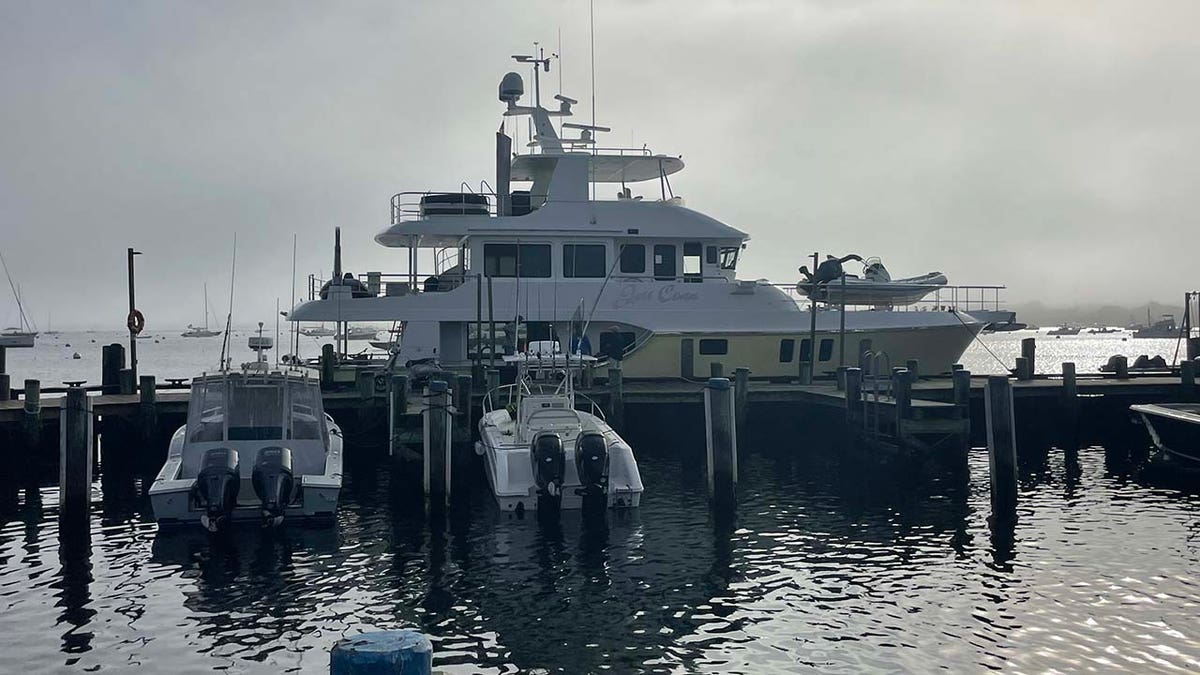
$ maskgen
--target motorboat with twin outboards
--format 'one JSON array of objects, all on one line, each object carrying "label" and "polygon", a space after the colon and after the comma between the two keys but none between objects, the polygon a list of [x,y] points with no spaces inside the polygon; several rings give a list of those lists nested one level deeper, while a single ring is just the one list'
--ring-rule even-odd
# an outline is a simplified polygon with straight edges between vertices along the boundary
[{"label": "motorboat with twin outboards", "polygon": [[[638,507],[644,486],[631,448],[605,420],[602,412],[590,399],[573,391],[575,372],[595,358],[561,353],[558,341],[532,341],[527,352],[504,357],[504,363],[517,366],[516,382],[486,393],[476,452],[484,456],[489,482],[501,511],[523,511],[535,509],[585,509],[591,504],[602,507]],[[580,410],[580,402],[588,404],[588,410]]]},{"label": "motorboat with twin outboards", "polygon": [[201,375],[192,380],[187,421],[172,436],[166,461],[149,490],[155,520],[161,524],[198,523],[213,532],[235,521],[253,521],[275,526],[286,520],[331,518],[336,510],[342,481],[343,443],[341,429],[324,410],[319,381],[305,373],[271,367],[264,355],[273,345],[269,337],[257,336],[249,338],[249,347],[257,353],[257,359],[233,371],[223,356],[221,372]]},{"label": "motorboat with twin outboards", "polygon": [[[684,167],[683,159],[641,148],[603,148],[596,138],[609,128],[567,121],[577,101],[558,94],[555,107],[542,107],[539,78],[553,60],[540,54],[519,57],[520,67],[533,67],[533,102],[524,102],[524,78],[514,71],[503,76],[499,89],[504,121],[495,136],[496,182],[447,192],[402,192],[392,196],[390,225],[375,237],[377,244],[407,250],[407,266],[396,273],[349,274],[336,254],[332,280],[310,282],[309,299],[289,311],[289,320],[308,322],[400,322],[403,339],[392,349],[399,363],[434,358],[449,369],[523,351],[525,343],[561,336],[595,347],[583,353],[621,361],[625,378],[695,378],[709,372],[711,362],[750,368],[756,378],[797,378],[809,363],[813,374],[831,376],[840,365],[854,365],[863,351],[886,352],[893,364],[918,359],[922,372],[947,373],[990,318],[982,318],[962,304],[936,302],[906,311],[896,305],[927,292],[950,293],[940,273],[886,282],[881,262],[860,283],[850,282],[858,302],[888,301],[877,306],[843,308],[829,302],[797,302],[794,281],[779,284],[735,277],[750,235],[686,206],[671,181]],[[516,323],[527,335],[492,327]],[[639,195],[632,191],[637,184],[652,186]],[[810,308],[816,308],[814,343]]]}]

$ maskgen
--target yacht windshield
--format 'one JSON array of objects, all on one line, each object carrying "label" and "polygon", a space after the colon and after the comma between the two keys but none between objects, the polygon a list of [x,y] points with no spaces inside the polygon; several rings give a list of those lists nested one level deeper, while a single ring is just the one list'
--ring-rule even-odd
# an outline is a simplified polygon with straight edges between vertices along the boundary
[{"label": "yacht windshield", "polygon": [[291,412],[291,428],[290,439],[322,439],[322,427],[323,417],[319,390],[315,383],[293,381],[289,385]]}]

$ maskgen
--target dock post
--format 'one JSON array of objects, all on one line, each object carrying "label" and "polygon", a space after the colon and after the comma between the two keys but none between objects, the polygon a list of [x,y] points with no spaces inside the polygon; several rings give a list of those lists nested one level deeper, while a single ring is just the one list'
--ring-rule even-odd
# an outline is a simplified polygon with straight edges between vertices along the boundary
[{"label": "dock post", "polygon": [[1115,356],[1115,371],[1117,379],[1129,379],[1128,366],[1128,360],[1126,356],[1122,355]]},{"label": "dock post", "polygon": [[734,403],[730,383],[727,378],[712,378],[707,381],[704,394],[707,445],[707,483],[712,507],[719,510],[732,507],[736,501],[737,465],[737,435],[734,420]]},{"label": "dock post", "polygon": [[367,370],[358,370],[356,374],[355,381],[356,388],[361,400],[368,401],[374,397],[374,373]]},{"label": "dock post", "polygon": [[42,430],[40,391],[40,380],[27,378],[24,382],[24,406],[23,419],[24,455],[20,464],[23,470],[22,480],[27,504],[38,501],[40,497],[38,490],[38,471]]},{"label": "dock post", "polygon": [[1062,376],[1063,380],[1062,393],[1062,403],[1066,419],[1066,436],[1065,449],[1069,463],[1073,464],[1077,461],[1079,405],[1076,372],[1076,364],[1072,362],[1063,362],[1062,367]]},{"label": "dock post", "polygon": [[1009,522],[1015,518],[1017,498],[1017,454],[1013,403],[1012,384],[1006,376],[988,376],[985,392],[985,411],[990,471],[992,516],[996,521]]},{"label": "dock post", "polygon": [[895,401],[895,419],[896,439],[902,448],[905,444],[904,441],[906,421],[911,419],[911,392],[912,378],[909,370],[902,368],[898,368],[893,370],[892,381],[892,395]]},{"label": "dock post", "polygon": [[134,372],[132,368],[121,368],[118,373],[118,393],[122,395],[133,395],[136,393],[137,383]]},{"label": "dock post", "polygon": [[610,366],[608,372],[608,384],[610,397],[609,402],[609,411],[607,420],[614,429],[619,432],[624,430],[624,417],[625,409],[623,395],[623,386],[622,371],[619,361],[614,361]]},{"label": "dock post", "polygon": [[735,422],[737,429],[745,434],[747,428],[746,424],[748,415],[749,380],[750,368],[740,367],[735,369],[734,390],[735,414]]},{"label": "dock post", "polygon": [[1021,379],[1031,380],[1037,372],[1035,355],[1036,353],[1036,338],[1032,337],[1028,337],[1021,340],[1021,356],[1025,358],[1027,362],[1027,376]]},{"label": "dock post", "polygon": [[146,454],[152,454],[154,450],[153,446],[157,431],[156,386],[155,375],[141,375],[140,379],[139,414],[142,433],[143,444],[145,448]]},{"label": "dock post", "polygon": [[952,371],[952,382],[953,402],[955,406],[955,418],[965,421],[958,444],[964,468],[967,461],[967,452],[969,448],[970,436],[970,401],[971,373],[967,370],[960,368]]},{"label": "dock post", "polygon": [[449,499],[451,482],[450,469],[451,446],[450,419],[450,396],[447,383],[441,380],[429,381],[425,396],[424,425],[424,487],[431,506],[435,508],[444,507]]},{"label": "dock post", "polygon": [[398,455],[400,448],[398,441],[400,423],[403,417],[407,412],[408,379],[406,375],[393,374],[389,379],[389,454],[394,457]]},{"label": "dock post", "polygon": [[11,399],[11,384],[10,375],[6,373],[0,372],[0,401],[7,401]]},{"label": "dock post", "polygon": [[724,377],[723,366],[722,362],[711,362],[710,365],[710,378],[720,378]]},{"label": "dock post", "polygon": [[485,371],[487,392],[495,392],[500,386],[500,371],[495,368],[490,368]]},{"label": "dock post", "polygon": [[125,347],[119,343],[113,343],[102,347],[102,376],[101,381],[103,394],[120,394],[120,371],[125,368]]},{"label": "dock post", "polygon": [[1026,357],[1022,356],[1016,358],[1014,372],[1015,376],[1018,381],[1024,381],[1032,379],[1030,363]]},{"label": "dock post", "polygon": [[911,383],[912,382],[916,382],[919,378],[919,360],[915,359],[908,359],[905,366],[909,373]]},{"label": "dock post", "polygon": [[869,364],[871,356],[870,356],[873,346],[873,341],[868,338],[859,340],[858,367],[863,373],[868,373],[870,366]]},{"label": "dock post", "polygon": [[472,399],[473,395],[472,386],[472,380],[470,376],[458,375],[456,379],[456,385],[454,393],[454,405],[458,413],[457,420],[458,424],[469,440],[471,435],[472,425]]},{"label": "dock post", "polygon": [[432,643],[426,636],[416,630],[407,629],[364,633],[339,640],[334,646],[330,655],[330,675],[430,675],[432,671]]},{"label": "dock post", "polygon": [[87,523],[92,477],[93,447],[93,420],[91,403],[86,391],[81,387],[69,387],[66,393],[64,404],[60,411],[60,463],[59,486],[60,518],[65,524],[78,525]]},{"label": "dock post", "polygon": [[964,369],[960,368],[952,371],[953,402],[955,406],[955,416],[961,419],[969,419],[969,409],[971,378],[971,372]]},{"label": "dock post", "polygon": [[861,426],[862,420],[862,369],[854,367],[845,368],[845,383],[846,421],[852,428]]},{"label": "dock post", "polygon": [[1200,358],[1200,337],[1189,337],[1186,341],[1185,353],[1187,360],[1191,361]]},{"label": "dock post", "polygon": [[1197,362],[1194,360],[1186,360],[1180,363],[1181,384],[1188,393],[1195,388],[1196,378],[1196,368]]},{"label": "dock post", "polygon": [[327,390],[332,388],[336,363],[336,357],[334,345],[326,342],[322,347],[320,359],[320,385],[322,389]]},{"label": "dock post", "polygon": [[0,345],[0,373],[6,373],[6,347]]}]

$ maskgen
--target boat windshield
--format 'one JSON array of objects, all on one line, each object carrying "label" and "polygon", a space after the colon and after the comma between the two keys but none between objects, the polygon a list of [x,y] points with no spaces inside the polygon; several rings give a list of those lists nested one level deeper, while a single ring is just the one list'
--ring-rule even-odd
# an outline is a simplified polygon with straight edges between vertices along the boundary
[{"label": "boat windshield", "polygon": [[320,392],[316,382],[305,382],[291,381],[289,385],[291,412],[291,428],[290,439],[323,439],[323,410],[321,405]]},{"label": "boat windshield", "polygon": [[230,398],[228,440],[275,440],[283,438],[283,397],[284,389],[276,384],[246,384],[239,386],[231,386],[229,390]]},{"label": "boat windshield", "polygon": [[192,383],[187,424],[188,440],[192,442],[221,441],[224,435],[225,403],[224,381],[218,380],[198,380]]}]

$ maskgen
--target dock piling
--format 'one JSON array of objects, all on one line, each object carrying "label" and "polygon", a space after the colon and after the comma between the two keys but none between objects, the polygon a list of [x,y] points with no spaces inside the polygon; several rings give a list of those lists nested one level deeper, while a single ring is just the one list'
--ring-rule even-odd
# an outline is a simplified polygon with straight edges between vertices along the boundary
[{"label": "dock piling", "polygon": [[336,362],[336,354],[334,345],[330,343],[322,345],[320,360],[320,384],[322,389],[330,389],[333,385]]},{"label": "dock piling", "polygon": [[86,524],[89,511],[94,449],[92,408],[86,390],[81,387],[70,387],[66,393],[64,404],[60,411],[60,466],[59,485],[60,517],[65,523]]},{"label": "dock piling", "polygon": [[1021,340],[1021,356],[1025,358],[1027,362],[1027,370],[1024,377],[1017,376],[1021,379],[1028,380],[1033,379],[1037,371],[1036,364],[1036,338],[1032,337],[1028,337]]},{"label": "dock piling", "polygon": [[747,428],[748,405],[749,389],[749,382],[750,368],[740,367],[735,369],[734,390],[735,412],[735,423],[738,429],[744,433]]},{"label": "dock piling", "polygon": [[495,368],[489,368],[485,372],[487,392],[491,393],[496,391],[500,386],[500,371]]},{"label": "dock piling", "polygon": [[1017,455],[1013,401],[1012,382],[1005,376],[988,376],[985,392],[985,411],[990,472],[992,515],[995,520],[1003,522],[1015,519],[1017,496]]},{"label": "dock piling", "polygon": [[1014,374],[1017,380],[1022,381],[1027,381],[1032,379],[1032,370],[1030,362],[1027,357],[1022,356],[1015,359],[1015,363]]},{"label": "dock piling", "polygon": [[429,381],[425,394],[424,427],[424,483],[425,493],[433,507],[444,507],[450,496],[451,477],[450,472],[451,443],[450,396],[447,383],[441,380]]},{"label": "dock piling", "polygon": [[393,374],[389,379],[389,455],[396,457],[401,447],[398,441],[400,421],[407,412],[408,379],[407,375]]},{"label": "dock piling", "polygon": [[623,386],[622,371],[619,361],[614,361],[610,366],[608,372],[608,384],[610,396],[608,416],[607,420],[614,429],[619,432],[623,430],[625,409],[623,393]]},{"label": "dock piling", "polygon": [[374,373],[367,370],[358,370],[355,376],[355,381],[356,389],[360,399],[367,401],[373,398],[374,394]]},{"label": "dock piling", "polygon": [[724,377],[723,368],[723,364],[720,362],[711,362],[710,365],[710,378],[720,378]]},{"label": "dock piling", "polygon": [[845,368],[845,399],[846,407],[845,412],[847,424],[854,428],[861,426],[863,409],[862,394],[862,369],[855,367]]},{"label": "dock piling", "polygon": [[911,372],[904,368],[895,368],[892,374],[892,394],[895,401],[895,416],[896,438],[899,443],[904,444],[906,422],[911,418],[911,390],[913,379]]},{"label": "dock piling", "polygon": [[364,633],[339,640],[332,649],[330,656],[330,675],[430,675],[432,671],[432,645],[429,639],[418,631],[405,629]]},{"label": "dock piling", "polygon": [[133,395],[136,393],[137,383],[133,368],[121,368],[118,372],[118,393],[122,395]]},{"label": "dock piling", "polygon": [[714,509],[725,509],[733,506],[736,501],[737,463],[737,436],[734,413],[733,392],[728,378],[712,378],[707,381],[704,393],[706,428],[707,483],[711,502]]},{"label": "dock piling", "polygon": [[117,394],[121,392],[120,383],[120,371],[125,368],[125,347],[119,343],[113,343],[102,347],[102,374],[101,381],[103,394]]},{"label": "dock piling", "polygon": [[0,401],[7,401],[11,399],[11,386],[10,375],[6,373],[0,372]]},{"label": "dock piling", "polygon": [[1186,360],[1191,361],[1200,358],[1200,337],[1189,337],[1186,341],[1185,350]]},{"label": "dock piling", "polygon": [[24,382],[24,399],[22,431],[24,452],[20,465],[22,469],[22,478],[27,504],[39,500],[37,469],[42,431],[40,392],[40,380],[27,378]]},{"label": "dock piling", "polygon": [[152,375],[141,375],[140,379],[139,413],[143,442],[146,446],[152,447],[157,434],[157,413],[156,378]]},{"label": "dock piling", "polygon": [[1188,359],[1180,363],[1181,385],[1190,393],[1195,388],[1196,378],[1196,369],[1197,361]]},{"label": "dock piling", "polygon": [[472,380],[470,376],[458,375],[456,379],[456,385],[454,393],[454,405],[458,414],[456,418],[457,424],[469,439],[473,427],[472,422],[473,415],[472,406]]},{"label": "dock piling", "polygon": [[971,373],[967,370],[960,368],[952,371],[952,392],[953,402],[955,406],[955,415],[960,419],[969,419],[969,409],[971,378]]}]

